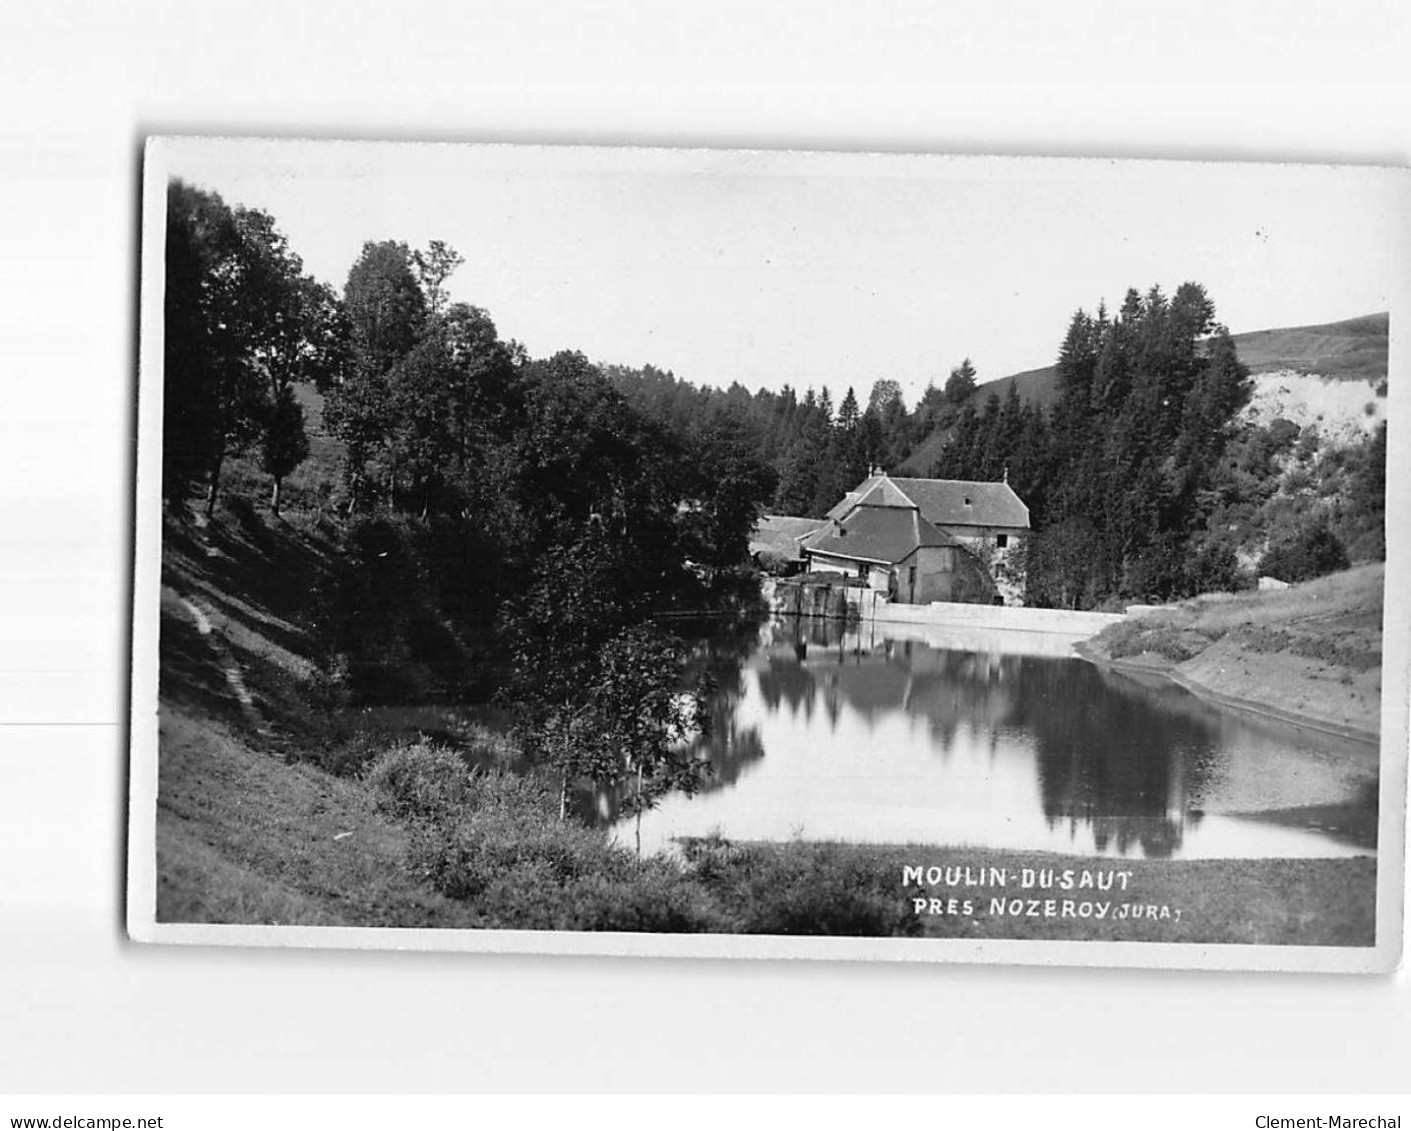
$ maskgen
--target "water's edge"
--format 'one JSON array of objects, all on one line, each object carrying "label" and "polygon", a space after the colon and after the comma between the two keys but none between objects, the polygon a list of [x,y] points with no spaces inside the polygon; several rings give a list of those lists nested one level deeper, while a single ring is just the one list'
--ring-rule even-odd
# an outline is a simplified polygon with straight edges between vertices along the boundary
[{"label": "water's edge", "polygon": [[1176,667],[1153,664],[1125,658],[1115,659],[1102,654],[1099,649],[1089,646],[1090,639],[1074,643],[1073,648],[1077,656],[1099,668],[1166,679],[1218,707],[1300,727],[1336,738],[1366,745],[1375,749],[1380,748],[1380,736],[1378,732],[1340,724],[1294,712],[1252,699],[1227,695],[1181,673]]}]

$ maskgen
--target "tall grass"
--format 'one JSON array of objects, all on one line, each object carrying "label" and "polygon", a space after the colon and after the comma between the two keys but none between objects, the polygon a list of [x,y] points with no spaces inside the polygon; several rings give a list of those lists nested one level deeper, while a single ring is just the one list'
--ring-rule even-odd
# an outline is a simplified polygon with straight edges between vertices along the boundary
[{"label": "tall grass", "polygon": [[363,778],[381,811],[412,825],[409,865],[415,875],[443,895],[466,904],[483,926],[517,929],[849,935],[913,934],[921,929],[899,887],[897,869],[880,872],[866,856],[841,846],[799,843],[781,847],[732,845],[718,838],[691,843],[681,857],[641,857],[611,842],[603,831],[560,819],[555,786],[533,774],[470,771],[459,754],[424,742],[392,748],[375,761]]},{"label": "tall grass", "polygon": [[494,772],[449,783],[446,757],[424,750],[399,756],[395,793],[404,811],[430,812],[434,818],[419,825],[413,836],[410,867],[441,894],[469,903],[486,926],[526,929],[686,932],[727,929],[718,908],[673,861],[655,858],[639,861],[630,851],[611,844],[603,833],[557,817],[557,796],[550,785],[533,776]]}]

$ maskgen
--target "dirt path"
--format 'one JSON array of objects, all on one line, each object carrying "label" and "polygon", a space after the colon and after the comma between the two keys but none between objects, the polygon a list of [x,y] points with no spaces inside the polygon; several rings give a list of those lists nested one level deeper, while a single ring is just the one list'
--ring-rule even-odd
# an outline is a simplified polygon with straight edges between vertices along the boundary
[{"label": "dirt path", "polygon": [[177,597],[180,603],[191,617],[200,635],[207,640],[217,658],[218,664],[230,689],[240,704],[248,724],[257,735],[267,738],[273,733],[261,715],[246,684],[239,664],[225,639],[214,627],[207,612],[197,603],[185,597]]}]

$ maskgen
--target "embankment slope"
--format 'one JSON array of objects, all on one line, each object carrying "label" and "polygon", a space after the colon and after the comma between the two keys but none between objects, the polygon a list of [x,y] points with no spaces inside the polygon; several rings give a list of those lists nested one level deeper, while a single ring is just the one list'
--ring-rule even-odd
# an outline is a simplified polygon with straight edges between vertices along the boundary
[{"label": "embankment slope", "polygon": [[1213,701],[1375,744],[1380,730],[1384,564],[1365,565],[1282,590],[1201,596],[1171,609],[1143,614],[1108,628],[1080,646],[1079,651],[1090,660],[1120,668],[1163,673]]}]

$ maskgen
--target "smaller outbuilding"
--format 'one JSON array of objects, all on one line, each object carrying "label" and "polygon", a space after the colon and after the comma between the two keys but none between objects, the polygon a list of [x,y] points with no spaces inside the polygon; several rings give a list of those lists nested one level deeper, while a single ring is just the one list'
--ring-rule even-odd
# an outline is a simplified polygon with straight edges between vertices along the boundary
[{"label": "smaller outbuilding", "polygon": [[796,570],[803,567],[802,541],[821,527],[825,519],[775,515],[765,515],[758,520],[749,543],[749,551],[756,563],[784,572]]}]

